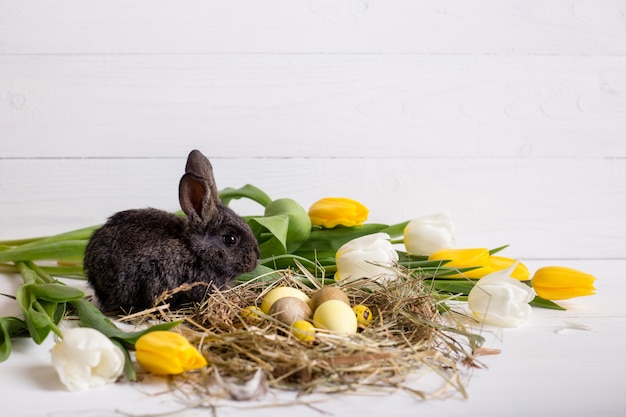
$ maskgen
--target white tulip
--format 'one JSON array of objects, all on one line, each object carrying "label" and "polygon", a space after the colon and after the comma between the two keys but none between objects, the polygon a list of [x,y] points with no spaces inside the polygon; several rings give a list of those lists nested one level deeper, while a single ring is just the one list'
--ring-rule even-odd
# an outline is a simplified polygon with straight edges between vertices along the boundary
[{"label": "white tulip", "polygon": [[446,249],[454,247],[456,239],[455,234],[455,226],[449,214],[439,213],[424,216],[411,220],[404,229],[404,242],[408,253],[414,255],[427,256],[441,249]]},{"label": "white tulip", "polygon": [[478,280],[468,295],[468,306],[475,316],[486,324],[503,327],[518,327],[524,324],[531,314],[531,308],[528,303],[534,299],[535,294],[531,287],[510,276],[517,264],[506,269],[489,274]]},{"label": "white tulip", "polygon": [[123,372],[125,356],[121,349],[102,333],[94,329],[80,327],[67,329],[63,331],[61,340],[52,348],[51,353],[52,364],[56,371],[62,383],[71,391],[79,391],[104,385],[115,381]]},{"label": "white tulip", "polygon": [[336,258],[337,272],[334,277],[338,280],[354,280],[362,278],[391,278],[396,276],[389,267],[393,266],[399,259],[398,255],[390,241],[390,236],[385,233],[376,233],[354,239],[341,246],[336,253]]}]

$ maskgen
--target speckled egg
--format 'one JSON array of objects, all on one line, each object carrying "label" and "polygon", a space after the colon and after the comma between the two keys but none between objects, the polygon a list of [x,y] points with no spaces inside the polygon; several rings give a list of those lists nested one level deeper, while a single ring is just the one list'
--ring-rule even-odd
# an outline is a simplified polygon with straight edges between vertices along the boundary
[{"label": "speckled egg", "polygon": [[367,306],[358,304],[352,307],[357,319],[358,324],[362,326],[366,327],[370,325],[373,319],[373,315],[371,310]]}]

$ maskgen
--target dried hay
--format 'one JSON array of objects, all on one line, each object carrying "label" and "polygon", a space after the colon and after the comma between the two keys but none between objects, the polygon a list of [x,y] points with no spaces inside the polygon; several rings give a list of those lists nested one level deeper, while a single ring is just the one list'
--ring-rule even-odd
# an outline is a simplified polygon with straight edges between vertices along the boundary
[{"label": "dried hay", "polygon": [[[247,305],[260,306],[264,295],[275,286],[293,286],[309,294],[322,284],[305,271],[301,274],[288,269],[237,286],[228,290],[210,292],[203,304],[189,309],[174,311],[158,308],[127,317],[121,320],[133,322],[149,320],[183,320],[178,330],[202,351],[210,364],[210,368],[197,372],[191,372],[173,379],[175,385],[185,384],[204,395],[215,395],[215,384],[225,387],[224,379],[242,387],[262,372],[264,383],[270,388],[295,391],[301,394],[351,392],[367,390],[406,390],[422,398],[446,395],[456,392],[466,396],[461,365],[473,364],[473,353],[480,345],[482,338],[465,330],[460,324],[447,325],[439,311],[446,306],[415,271],[399,270],[397,280],[378,285],[369,280],[366,288],[363,281],[341,286],[353,305],[360,304],[368,306],[373,311],[374,321],[366,328],[360,328],[358,333],[349,337],[341,337],[319,329],[314,342],[303,342],[293,336],[289,326],[261,313],[257,320],[242,318],[242,311]],[[407,384],[407,378],[425,369],[442,377],[441,384],[430,392],[414,388]],[[240,400],[230,389],[226,396]]]}]

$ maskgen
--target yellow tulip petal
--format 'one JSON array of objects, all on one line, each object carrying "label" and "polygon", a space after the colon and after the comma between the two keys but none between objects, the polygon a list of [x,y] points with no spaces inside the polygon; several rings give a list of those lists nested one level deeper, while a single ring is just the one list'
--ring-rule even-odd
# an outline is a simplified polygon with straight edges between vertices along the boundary
[{"label": "yellow tulip petal", "polygon": [[179,334],[167,331],[155,331],[146,334],[139,338],[135,345],[137,361],[143,368],[152,373],[159,375],[179,374],[186,371],[199,368],[207,365],[206,359],[202,355],[186,338]]},{"label": "yellow tulip petal", "polygon": [[595,295],[595,286],[594,288],[595,276],[571,268],[556,266],[546,266],[538,269],[533,276],[532,281],[532,285],[538,295],[543,298],[550,300],[562,300],[580,296]]},{"label": "yellow tulip petal", "polygon": [[508,268],[517,262],[517,264],[512,273],[511,277],[521,281],[527,281],[530,277],[530,273],[527,267],[521,262],[515,259],[499,256],[491,256],[489,260],[489,264],[495,271],[502,270]]},{"label": "yellow tulip petal", "polygon": [[367,219],[369,211],[361,202],[347,198],[336,198],[329,197],[320,200],[314,203],[310,208],[308,212],[312,224],[328,228],[332,228],[339,225],[348,226],[355,226],[362,225]]},{"label": "yellow tulip petal", "polygon": [[539,287],[539,288],[534,287],[535,291],[539,297],[549,300],[563,300],[581,296],[595,295],[595,290],[584,288],[543,288]]},{"label": "yellow tulip petal", "polygon": [[489,250],[485,248],[464,248],[460,249],[444,249],[431,254],[428,259],[431,260],[448,260],[450,261],[443,266],[453,268],[480,267],[457,275],[448,275],[449,278],[461,277],[473,279],[478,279],[495,271],[489,264]]},{"label": "yellow tulip petal", "polygon": [[451,261],[445,265],[448,267],[454,267],[483,266],[487,265],[489,258],[489,250],[485,248],[466,248],[464,249],[444,249],[434,253],[429,256],[429,260],[449,260]]},{"label": "yellow tulip petal", "polygon": [[136,352],[137,362],[147,371],[156,375],[174,375],[179,374],[185,371],[178,358],[165,356],[159,353],[142,350]]}]

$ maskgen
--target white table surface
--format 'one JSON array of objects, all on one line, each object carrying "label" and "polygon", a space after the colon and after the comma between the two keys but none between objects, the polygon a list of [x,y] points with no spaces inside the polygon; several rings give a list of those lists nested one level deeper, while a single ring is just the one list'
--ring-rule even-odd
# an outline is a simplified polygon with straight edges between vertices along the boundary
[{"label": "white table surface", "polygon": [[[0,1],[0,240],[52,234],[99,223],[116,211],[150,206],[168,210],[178,210],[177,187],[188,151],[199,148],[213,159],[218,187],[239,187],[251,181],[275,198],[290,197],[307,207],[319,198],[333,195],[354,198],[370,207],[372,222],[396,222],[435,212],[448,211],[456,220],[459,247],[512,245],[503,255],[522,258],[531,270],[550,264],[569,266],[596,275],[598,295],[566,301],[567,312],[536,309],[525,327],[486,332],[486,347],[502,349],[501,354],[481,357],[488,369],[474,369],[466,386],[469,398],[421,401],[403,392],[383,395],[340,395],[304,397],[308,405],[276,407],[273,402],[293,402],[293,393],[273,393],[264,401],[245,403],[219,402],[217,416],[354,416],[609,417],[626,415],[626,310],[624,306],[626,258],[626,76],[626,2],[622,0],[564,0],[542,1],[496,0],[263,0],[183,0],[117,0]],[[167,393],[163,379],[135,384],[123,382],[81,393],[67,392],[50,365],[51,338],[39,347],[27,339],[15,340],[11,357],[0,365],[0,417],[211,416],[208,409],[182,410],[180,398]],[[0,293],[14,294],[20,277],[0,274]],[[19,314],[13,301],[0,295],[0,316]],[[590,329],[559,331],[568,326]]]},{"label": "white table surface", "polygon": [[[531,319],[523,327],[515,329],[493,329],[483,332],[487,339],[485,347],[502,349],[500,354],[480,357],[488,369],[473,369],[465,386],[470,396],[467,400],[456,394],[449,398],[423,401],[403,392],[377,394],[367,393],[305,396],[299,399],[301,405],[296,405],[293,393],[272,391],[264,400],[238,403],[227,401],[215,402],[218,416],[250,415],[261,416],[297,415],[302,416],[424,415],[539,416],[556,415],[579,416],[619,416],[626,412],[626,399],[623,380],[626,375],[626,311],[622,299],[626,289],[623,273],[626,261],[595,261],[565,261],[566,265],[594,274],[597,278],[597,295],[561,302],[568,310],[564,312],[534,308]],[[15,340],[10,359],[0,365],[0,400],[2,415],[15,417],[54,416],[141,416],[162,414],[181,416],[210,415],[207,408],[186,409],[181,397],[168,393],[164,380],[155,378],[138,383],[121,382],[85,392],[69,392],[62,386],[50,364],[49,350],[53,343],[51,336],[40,346],[27,339]],[[0,279],[2,293],[10,291],[19,283],[19,277],[3,274]],[[0,314],[15,314],[15,306],[7,298],[1,298]],[[543,265],[563,263],[542,260],[525,262],[531,270]],[[292,404],[288,406],[272,406],[277,404]]]}]

